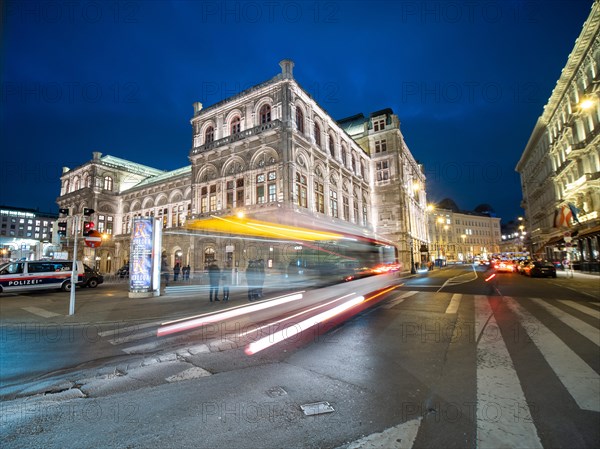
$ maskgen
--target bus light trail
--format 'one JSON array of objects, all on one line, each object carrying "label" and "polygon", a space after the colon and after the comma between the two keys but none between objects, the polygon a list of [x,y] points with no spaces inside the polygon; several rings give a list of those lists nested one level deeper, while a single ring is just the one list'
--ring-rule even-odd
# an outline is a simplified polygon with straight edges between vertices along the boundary
[{"label": "bus light trail", "polygon": [[165,323],[162,327],[157,330],[157,336],[160,337],[174,333],[188,330],[204,326],[204,325],[228,319],[234,318],[239,316],[273,307],[293,301],[301,299],[304,294],[298,293],[249,305],[247,305],[227,310],[223,312],[202,315],[194,317],[182,319]]},{"label": "bus light trail", "polygon": [[345,303],[298,323],[292,328],[288,328],[272,335],[266,336],[246,346],[245,353],[248,355],[252,355],[293,336],[320,323],[328,320],[344,312],[349,309],[362,303],[364,300],[364,296],[359,296]]},{"label": "bus light trail", "polygon": [[274,326],[288,320],[295,318],[299,316],[327,306],[339,301],[348,297],[357,294],[354,292],[335,299],[323,304],[319,304],[308,309],[301,311],[290,316],[287,316],[283,318],[269,323],[248,331],[241,333],[237,335],[238,338],[243,337],[251,333],[260,331],[263,329]]}]

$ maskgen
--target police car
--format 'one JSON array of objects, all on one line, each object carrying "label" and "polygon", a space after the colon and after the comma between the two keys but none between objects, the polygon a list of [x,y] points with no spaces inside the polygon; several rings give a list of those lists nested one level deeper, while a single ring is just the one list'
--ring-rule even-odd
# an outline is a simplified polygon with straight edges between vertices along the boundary
[{"label": "police car", "polygon": [[[11,262],[0,265],[0,293],[17,291],[52,289],[60,289],[70,292],[73,260],[46,260],[34,261],[24,260],[19,261]],[[82,286],[88,286],[93,288],[103,282],[103,276],[95,270],[77,260],[77,285]]]}]

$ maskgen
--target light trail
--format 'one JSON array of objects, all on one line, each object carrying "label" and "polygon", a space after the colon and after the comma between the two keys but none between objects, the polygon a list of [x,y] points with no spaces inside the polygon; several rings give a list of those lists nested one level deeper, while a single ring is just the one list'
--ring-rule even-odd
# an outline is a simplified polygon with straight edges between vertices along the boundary
[{"label": "light trail", "polygon": [[301,299],[303,296],[302,292],[297,293],[248,305],[239,306],[225,311],[191,317],[163,323],[161,328],[157,329],[157,336],[159,337],[203,326],[204,325],[232,318],[273,307]]},{"label": "light trail", "polygon": [[248,331],[238,334],[237,337],[243,337],[251,333],[256,332],[268,327],[273,326],[282,322],[310,312],[329,305],[339,301],[343,299],[356,294],[357,293],[353,292],[323,304],[319,304],[315,306],[290,316],[287,316],[283,318],[264,325]]},{"label": "light trail", "polygon": [[291,329],[287,327],[285,334],[283,330],[274,334],[264,337],[246,346],[245,353],[248,355],[252,355],[278,343],[294,336],[322,322],[330,319],[357,305],[361,304],[364,300],[364,296],[359,296],[345,303],[307,319],[299,323]]}]

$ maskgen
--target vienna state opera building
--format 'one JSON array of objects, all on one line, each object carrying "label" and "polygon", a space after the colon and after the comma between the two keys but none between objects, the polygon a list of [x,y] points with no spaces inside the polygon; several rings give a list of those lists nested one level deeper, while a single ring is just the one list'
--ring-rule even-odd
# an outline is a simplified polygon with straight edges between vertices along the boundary
[{"label": "vienna state opera building", "polygon": [[[271,270],[285,270],[289,265],[310,265],[308,254],[333,252],[323,242],[329,234],[384,242],[405,270],[410,269],[411,259],[418,263],[426,258],[427,232],[425,178],[423,168],[414,158],[405,143],[397,116],[388,108],[365,117],[362,113],[336,122],[295,80],[292,60],[282,60],[280,73],[271,79],[206,108],[196,102],[191,120],[193,140],[189,156],[190,165],[171,171],[165,171],[96,152],[90,161],[76,168],[63,168],[58,206],[70,210],[67,238],[60,243],[71,255],[74,236],[82,236],[72,228],[76,214],[80,223],[90,219],[104,238],[103,244],[94,250],[78,243],[78,256],[96,264],[101,271],[112,273],[129,260],[132,222],[137,217],[154,217],[162,222],[163,232],[161,253],[172,267],[189,265],[192,273],[204,270],[213,259],[221,266],[245,268],[251,260],[262,259]],[[95,209],[90,218],[83,217],[84,208]]]}]

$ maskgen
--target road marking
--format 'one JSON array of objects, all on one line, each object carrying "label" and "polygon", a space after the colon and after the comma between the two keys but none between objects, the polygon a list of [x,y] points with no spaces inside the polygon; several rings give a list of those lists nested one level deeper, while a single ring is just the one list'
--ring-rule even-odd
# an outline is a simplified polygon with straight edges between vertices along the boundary
[{"label": "road marking", "polygon": [[477,349],[477,448],[516,447],[542,448],[525,396],[511,358],[500,332],[487,297],[478,295],[475,299],[475,319],[478,338]]},{"label": "road marking", "polygon": [[453,295],[445,313],[448,314],[453,314],[457,313],[460,303],[462,296],[462,294],[453,294]]},{"label": "road marking", "polygon": [[[473,266],[473,273],[465,273],[452,277],[445,281],[443,285],[441,286],[437,292],[440,292],[444,287],[458,285],[474,281],[478,278],[478,276],[477,272]],[[474,273],[474,277],[471,278],[466,280],[455,280],[457,279],[464,276],[470,275]]]},{"label": "road marking", "polygon": [[600,412],[600,402],[598,398],[600,394],[600,376],[559,338],[536,318],[528,312],[513,298],[505,296],[504,301],[521,319],[525,331],[538,348],[550,366],[582,410]]},{"label": "road marking", "polygon": [[29,307],[24,307],[21,309],[31,313],[45,318],[49,318],[57,316],[61,316],[61,314],[51,312],[41,308],[31,306]]},{"label": "road marking", "polygon": [[561,320],[564,323],[599,347],[600,345],[600,330],[577,318],[569,314],[561,309],[538,298],[531,298],[532,301],[546,309],[550,313]]},{"label": "road marking", "polygon": [[348,445],[346,449],[412,449],[421,423],[422,418],[418,418],[387,429],[381,432],[372,434],[355,441]]},{"label": "road marking", "polygon": [[150,337],[156,337],[156,329],[152,329],[154,330],[139,333],[137,334],[133,334],[126,336],[108,340],[109,343],[113,345],[118,345],[129,342],[141,340]]},{"label": "road marking", "polygon": [[560,300],[558,301],[566,305],[582,312],[595,318],[600,319],[600,311],[585,306],[581,304],[571,300]]},{"label": "road marking", "polygon": [[395,306],[403,302],[405,299],[418,293],[418,291],[409,291],[404,293],[397,298],[391,301],[384,305],[383,304],[383,308],[388,309],[390,309]]},{"label": "road marking", "polygon": [[147,328],[152,326],[156,327],[160,326],[161,322],[158,322],[146,323],[142,324],[125,327],[117,327],[113,329],[105,331],[99,332],[98,331],[98,335],[102,337],[119,335],[120,334],[129,334],[132,332]]}]

